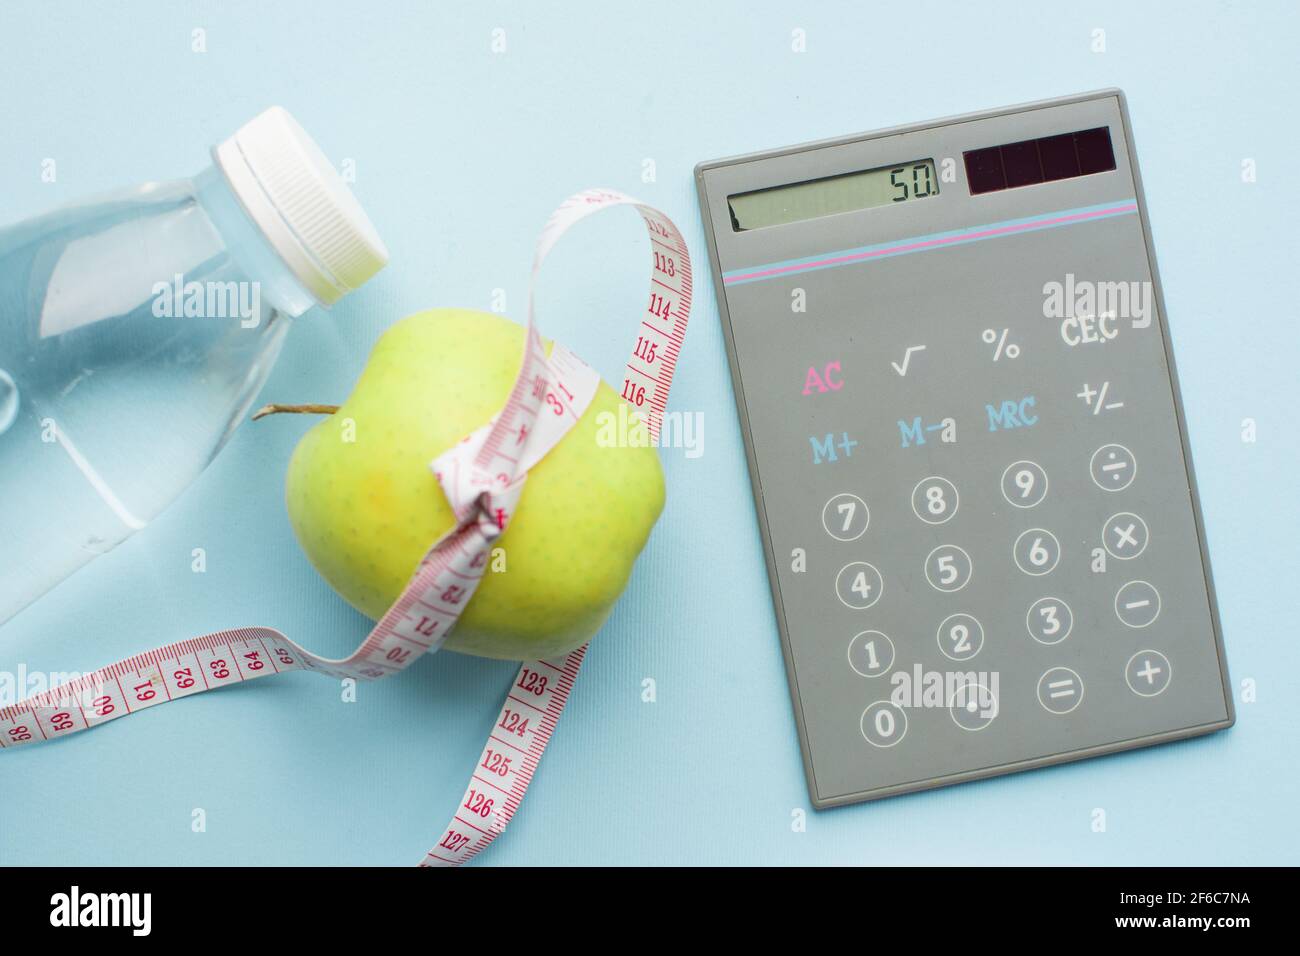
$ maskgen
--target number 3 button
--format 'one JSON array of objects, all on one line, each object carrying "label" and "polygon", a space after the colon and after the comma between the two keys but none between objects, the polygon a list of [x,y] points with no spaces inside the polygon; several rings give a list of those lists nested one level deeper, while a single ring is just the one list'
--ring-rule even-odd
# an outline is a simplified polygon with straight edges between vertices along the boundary
[{"label": "number 3 button", "polygon": [[935,548],[927,557],[925,564],[925,573],[928,581],[935,589],[945,592],[953,592],[965,587],[971,578],[973,567],[970,556],[963,549],[956,545],[946,544]]}]

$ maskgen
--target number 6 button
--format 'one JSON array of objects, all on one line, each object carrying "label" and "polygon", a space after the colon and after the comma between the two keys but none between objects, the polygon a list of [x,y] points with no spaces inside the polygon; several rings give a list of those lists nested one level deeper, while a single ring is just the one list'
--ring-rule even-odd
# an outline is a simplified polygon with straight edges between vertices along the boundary
[{"label": "number 6 button", "polygon": [[1033,528],[1024,532],[1017,538],[1013,547],[1013,555],[1016,564],[1024,573],[1035,576],[1045,575],[1055,569],[1060,557],[1060,546],[1056,537],[1049,531],[1039,528]]}]

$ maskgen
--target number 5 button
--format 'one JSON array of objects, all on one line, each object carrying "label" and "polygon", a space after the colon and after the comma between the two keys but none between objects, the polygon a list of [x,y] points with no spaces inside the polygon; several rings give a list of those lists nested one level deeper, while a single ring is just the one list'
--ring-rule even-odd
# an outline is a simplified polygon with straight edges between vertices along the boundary
[{"label": "number 5 button", "polygon": [[973,568],[972,561],[966,551],[956,545],[946,544],[933,549],[927,557],[925,563],[925,573],[928,581],[935,589],[945,592],[954,592],[963,588],[970,580]]},{"label": "number 5 button", "polygon": [[871,564],[864,562],[853,562],[844,566],[837,575],[835,587],[837,595],[842,603],[852,609],[866,609],[871,607],[878,601],[883,590],[883,581],[879,571]]}]

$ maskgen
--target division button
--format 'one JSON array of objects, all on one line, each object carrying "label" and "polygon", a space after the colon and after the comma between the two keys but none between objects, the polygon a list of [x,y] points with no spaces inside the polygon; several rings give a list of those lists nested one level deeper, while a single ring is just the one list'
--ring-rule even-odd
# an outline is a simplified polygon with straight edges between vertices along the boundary
[{"label": "division button", "polygon": [[935,525],[942,524],[952,518],[958,510],[959,498],[957,490],[951,481],[939,476],[931,476],[921,480],[914,488],[911,499],[913,511],[924,522]]},{"label": "division button", "polygon": [[1072,669],[1065,667],[1056,667],[1048,670],[1041,676],[1037,686],[1037,696],[1040,703],[1045,709],[1054,714],[1061,715],[1067,714],[1076,709],[1083,699],[1084,689],[1081,677]]},{"label": "division button", "polygon": [[1060,543],[1052,532],[1039,528],[1034,528],[1022,532],[1017,538],[1013,547],[1013,555],[1015,563],[1024,573],[1034,576],[1049,574],[1056,566],[1060,558]]},{"label": "division button", "polygon": [[874,746],[882,748],[892,747],[902,740],[907,730],[907,716],[903,709],[891,701],[877,701],[865,709],[860,720],[860,729],[865,739]]},{"label": "division button", "polygon": [[848,657],[851,668],[859,675],[865,677],[877,677],[883,675],[892,668],[895,655],[895,650],[892,640],[882,632],[873,630],[859,633],[851,641],[848,648]]},{"label": "division button", "polygon": [[1059,643],[1067,638],[1071,632],[1073,622],[1071,610],[1064,601],[1054,597],[1043,597],[1030,606],[1026,619],[1027,628],[1032,638],[1042,644],[1051,645]]},{"label": "division button", "polygon": [[823,527],[830,536],[840,541],[854,541],[866,532],[869,522],[869,510],[865,502],[859,497],[850,493],[840,493],[829,499],[823,509],[822,516]]},{"label": "division button", "polygon": [[958,613],[947,617],[939,626],[937,633],[938,646],[943,654],[954,661],[965,661],[974,657],[981,651],[984,641],[984,631],[981,624],[974,616],[964,613]]},{"label": "division button", "polygon": [[956,724],[964,730],[971,731],[983,730],[998,716],[999,706],[996,695],[981,683],[975,682],[968,682],[956,688],[948,703],[950,715]]},{"label": "division button", "polygon": [[1133,481],[1137,468],[1135,456],[1125,446],[1117,444],[1107,444],[1099,448],[1093,455],[1090,462],[1090,473],[1095,484],[1103,490],[1110,492],[1116,492],[1126,489]]},{"label": "division button", "polygon": [[1126,583],[1117,592],[1115,600],[1115,611],[1122,623],[1133,628],[1142,628],[1151,624],[1157,617],[1161,609],[1161,599],[1154,586],[1147,582],[1138,580]]},{"label": "division button", "polygon": [[1154,697],[1163,692],[1169,685],[1171,678],[1171,668],[1168,660],[1161,652],[1147,649],[1132,655],[1126,666],[1125,677],[1129,687],[1135,694],[1144,697]]},{"label": "division button", "polygon": [[835,586],[837,595],[843,604],[854,609],[867,609],[874,605],[879,599],[883,590],[883,581],[879,571],[871,564],[864,562],[851,562],[843,567],[837,575]]},{"label": "division button", "polygon": [[1104,547],[1111,556],[1121,560],[1126,560],[1138,557],[1146,548],[1149,537],[1148,527],[1142,517],[1129,512],[1120,512],[1107,520],[1102,531]]},{"label": "division button", "polygon": [[965,550],[956,545],[946,544],[935,548],[926,558],[924,569],[928,581],[935,589],[945,592],[954,592],[963,588],[970,581],[973,569],[972,561]]},{"label": "division button", "polygon": [[1048,480],[1044,469],[1035,462],[1023,460],[1012,463],[1004,472],[1001,481],[1002,494],[1009,503],[1018,508],[1031,508],[1042,502],[1046,495],[1048,487]]}]

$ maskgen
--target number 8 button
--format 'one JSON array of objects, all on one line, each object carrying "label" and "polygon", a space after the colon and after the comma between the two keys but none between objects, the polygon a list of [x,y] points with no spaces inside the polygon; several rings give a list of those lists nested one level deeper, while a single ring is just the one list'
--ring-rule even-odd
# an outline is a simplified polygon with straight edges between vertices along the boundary
[{"label": "number 8 button", "polygon": [[953,517],[957,510],[959,502],[956,487],[948,480],[938,476],[931,476],[921,480],[914,488],[911,500],[913,511],[923,522],[935,525],[944,523]]}]

